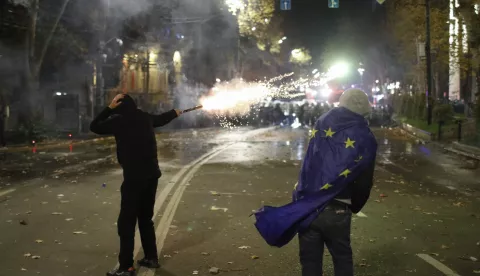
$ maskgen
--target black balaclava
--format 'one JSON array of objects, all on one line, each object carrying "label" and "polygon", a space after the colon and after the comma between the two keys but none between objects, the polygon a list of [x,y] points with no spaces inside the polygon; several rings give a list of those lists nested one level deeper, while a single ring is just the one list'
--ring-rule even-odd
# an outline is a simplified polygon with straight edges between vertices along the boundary
[{"label": "black balaclava", "polygon": [[133,113],[137,108],[137,106],[133,98],[126,94],[125,94],[124,98],[120,100],[121,104],[115,109],[115,113],[126,116]]}]

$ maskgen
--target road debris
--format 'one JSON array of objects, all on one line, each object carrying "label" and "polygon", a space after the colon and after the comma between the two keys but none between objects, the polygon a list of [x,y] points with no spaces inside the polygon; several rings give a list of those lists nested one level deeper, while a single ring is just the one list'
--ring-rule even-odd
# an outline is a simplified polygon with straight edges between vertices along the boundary
[{"label": "road debris", "polygon": [[216,267],[212,267],[209,269],[209,273],[214,275],[219,274],[220,270],[220,269]]},{"label": "road debris", "polygon": [[241,249],[248,249],[252,247],[250,246],[241,246],[237,248]]},{"label": "road debris", "polygon": [[63,215],[63,213],[59,212],[53,212],[52,215]]},{"label": "road debris", "polygon": [[22,256],[26,257],[30,257],[33,255],[30,253],[26,253]]},{"label": "road debris", "polygon": [[40,259],[40,256],[36,255],[31,256],[32,259]]},{"label": "road debris", "polygon": [[199,273],[199,271],[196,271],[196,270],[191,273],[194,275],[198,275]]},{"label": "road debris", "polygon": [[20,222],[18,222],[22,225],[28,225],[28,223],[24,220],[20,220]]},{"label": "road debris", "polygon": [[68,221],[72,221],[74,219],[72,218],[67,218],[64,220]]},{"label": "road debris", "polygon": [[201,255],[206,256],[208,256],[211,255],[207,252],[201,252]]},{"label": "road debris", "polygon": [[210,210],[214,211],[223,210],[225,212],[229,211],[228,210],[228,208],[222,208],[214,206],[211,206]]},{"label": "road debris", "polygon": [[164,258],[171,258],[173,256],[169,255],[163,255]]},{"label": "road debris", "polygon": [[259,259],[259,257],[255,255],[252,255],[251,258],[253,260]]},{"label": "road debris", "polygon": [[73,234],[77,235],[84,234],[88,234],[86,232],[82,231],[74,231]]},{"label": "road debris", "polygon": [[34,241],[37,243],[43,243],[43,240],[38,239]]},{"label": "road debris", "polygon": [[210,191],[210,194],[213,196],[220,196],[220,193],[219,193],[215,191]]}]

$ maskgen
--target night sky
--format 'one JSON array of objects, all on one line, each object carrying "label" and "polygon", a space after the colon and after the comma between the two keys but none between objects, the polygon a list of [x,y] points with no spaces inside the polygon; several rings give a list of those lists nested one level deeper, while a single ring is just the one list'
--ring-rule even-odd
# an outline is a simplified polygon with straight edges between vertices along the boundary
[{"label": "night sky", "polygon": [[[378,27],[383,9],[383,7],[374,0],[337,0],[341,3],[339,9],[328,8],[328,0],[292,0],[292,10],[288,11],[282,11],[278,10],[277,12],[282,13],[284,17],[284,29],[286,36],[299,46],[304,46],[311,51],[313,58],[313,63],[320,56],[322,49],[323,42],[330,38],[336,31],[336,27],[339,21],[344,20],[349,20],[354,24],[359,26],[359,34],[362,35],[363,31],[367,36]],[[280,0],[277,0],[278,4],[277,8],[279,10]]]}]

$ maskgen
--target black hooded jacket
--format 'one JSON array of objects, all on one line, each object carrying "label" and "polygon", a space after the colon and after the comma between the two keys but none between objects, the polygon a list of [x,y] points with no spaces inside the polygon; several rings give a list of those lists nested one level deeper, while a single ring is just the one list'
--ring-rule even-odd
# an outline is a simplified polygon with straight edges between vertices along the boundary
[{"label": "black hooded jacket", "polygon": [[154,129],[167,124],[177,117],[176,111],[172,110],[159,115],[152,115],[138,109],[133,99],[126,94],[118,107],[114,109],[106,108],[93,120],[90,126],[90,130],[96,134],[105,135],[114,135],[117,146],[117,159],[123,169],[124,180],[141,180],[158,178],[162,175],[158,165],[156,139]]}]

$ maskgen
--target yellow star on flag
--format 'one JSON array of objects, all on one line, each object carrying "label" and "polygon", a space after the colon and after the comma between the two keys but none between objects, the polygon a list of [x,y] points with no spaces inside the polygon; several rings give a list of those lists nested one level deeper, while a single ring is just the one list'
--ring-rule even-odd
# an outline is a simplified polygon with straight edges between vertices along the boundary
[{"label": "yellow star on flag", "polygon": [[316,134],[318,131],[319,130],[314,129],[311,131],[310,138],[310,139],[314,138]]},{"label": "yellow star on flag", "polygon": [[332,185],[328,183],[327,183],[321,187],[320,190],[326,190],[330,188],[331,186],[332,188]]},{"label": "yellow star on flag", "polygon": [[335,132],[334,133],[330,127],[328,130],[322,130],[324,131],[326,136],[324,137],[334,137],[332,136],[336,133]]},{"label": "yellow star on flag", "polygon": [[359,158],[354,161],[357,162],[358,162],[362,160],[363,158],[363,156],[359,156]]},{"label": "yellow star on flag", "polygon": [[350,138],[346,138],[348,139],[344,142],[346,144],[345,148],[349,148],[350,147],[354,148],[354,144],[355,142],[354,140],[350,140]]},{"label": "yellow star on flag", "polygon": [[352,172],[348,169],[344,170],[339,176],[344,176],[345,178]]}]

